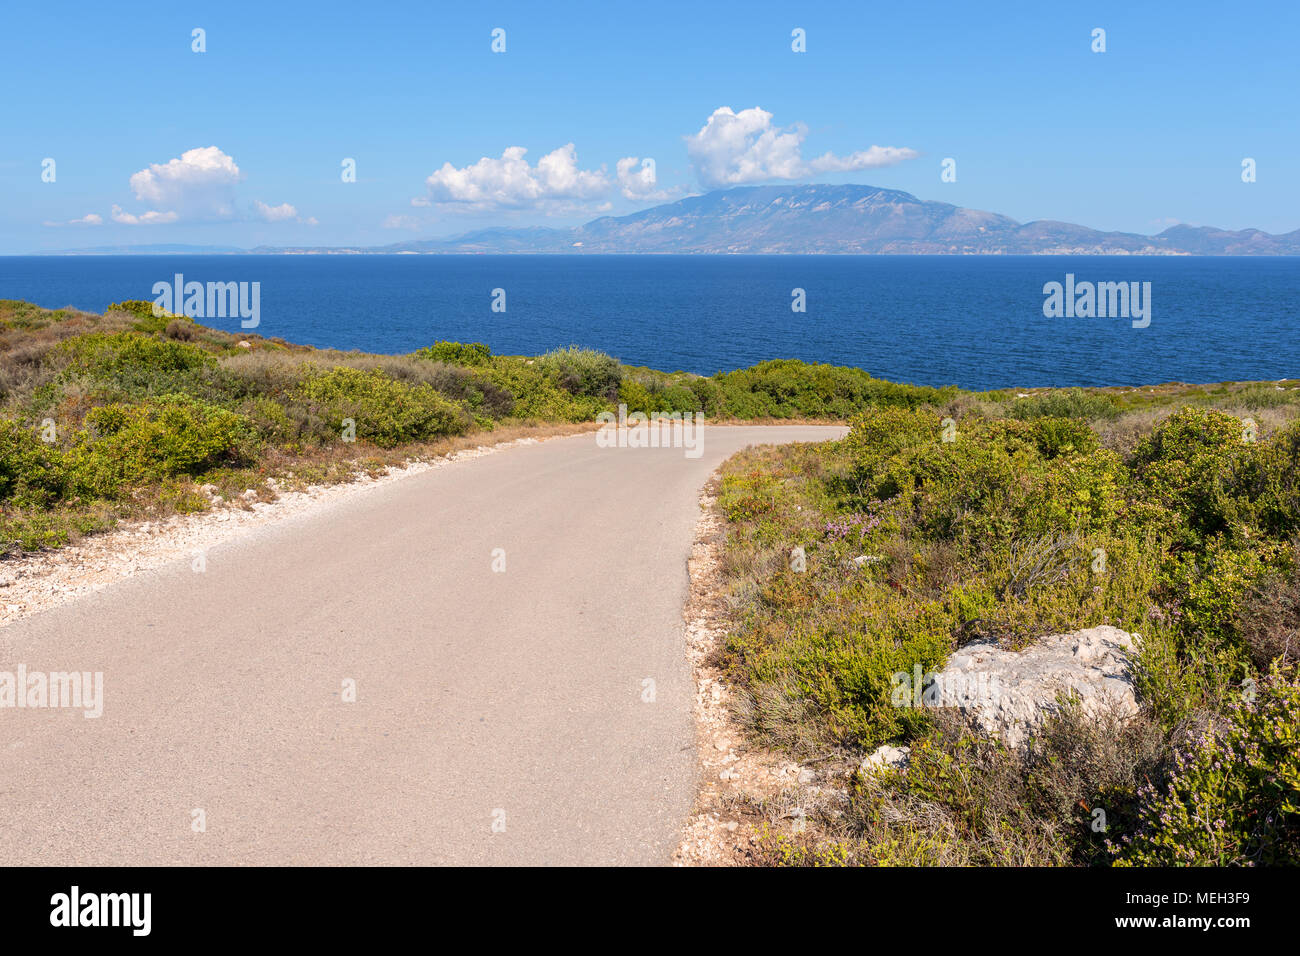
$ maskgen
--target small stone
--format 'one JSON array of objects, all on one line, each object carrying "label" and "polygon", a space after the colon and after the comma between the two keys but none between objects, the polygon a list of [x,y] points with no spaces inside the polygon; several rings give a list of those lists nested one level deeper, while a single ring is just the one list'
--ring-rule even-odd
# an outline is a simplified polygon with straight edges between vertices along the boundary
[{"label": "small stone", "polygon": [[814,783],[817,778],[816,772],[810,768],[805,767],[799,770],[797,776],[797,782],[806,785]]},{"label": "small stone", "polygon": [[884,768],[900,768],[906,765],[910,757],[910,748],[905,746],[899,747],[884,745],[862,760],[859,770],[864,774],[871,773]]}]

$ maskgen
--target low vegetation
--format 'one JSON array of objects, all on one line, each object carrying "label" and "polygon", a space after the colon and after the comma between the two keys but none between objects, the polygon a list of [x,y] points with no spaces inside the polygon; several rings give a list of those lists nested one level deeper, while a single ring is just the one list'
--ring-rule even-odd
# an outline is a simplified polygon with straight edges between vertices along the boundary
[{"label": "low vegetation", "polygon": [[124,516],[159,515],[208,507],[198,487],[213,483],[230,498],[273,477],[301,482],[341,479],[357,471],[437,451],[466,435],[591,423],[598,414],[624,404],[636,412],[698,412],[710,419],[838,420],[865,402],[912,407],[956,393],[881,382],[858,370],[780,361],[710,377],[629,367],[598,351],[570,346],[535,358],[495,355],[482,343],[438,342],[408,355],[391,356],[313,349],[255,335],[235,335],[199,325],[179,315],[154,315],[150,302],[117,302],[100,315],[0,300],[0,554],[58,547],[82,534],[105,529]]},{"label": "low vegetation", "polygon": [[[730,526],[723,560],[736,623],[726,648],[726,664],[744,694],[746,718],[756,740],[803,760],[840,754],[850,766],[883,743],[911,745],[906,769],[853,777],[846,804],[824,814],[817,836],[772,838],[767,851],[774,862],[805,864],[1234,864],[1300,862],[1300,689],[1295,668],[1300,647],[1300,426],[1293,391],[1255,388],[1203,392],[1195,405],[1185,389],[1168,405],[1072,390],[1026,398],[964,395],[942,404],[866,408],[839,443],[750,450],[726,465],[718,502]],[[1066,707],[1026,748],[1012,751],[931,708],[896,707],[891,701],[891,674],[940,669],[953,649],[978,638],[1020,649],[1042,636],[1108,623],[1142,636],[1136,667],[1143,712],[1136,720],[1100,723]]]},{"label": "low vegetation", "polygon": [[[0,300],[0,546],[6,554],[58,546],[127,517],[209,508],[200,485],[212,483],[230,498],[267,480],[322,482],[443,449],[450,442],[542,425],[576,427],[623,403],[636,412],[698,412],[710,420],[851,421],[848,437],[826,445],[752,449],[726,464],[719,502],[730,528],[722,563],[735,623],[725,651],[755,741],[800,759],[857,758],[883,743],[907,743],[913,754],[905,769],[852,778],[841,802],[807,835],[772,837],[764,851],[773,862],[797,864],[1232,864],[1300,862],[1300,683],[1300,382],[978,393],[888,383],[855,369],[780,360],[706,377],[625,366],[606,354],[574,346],[534,358],[494,355],[485,344],[439,342],[402,357],[313,349],[255,335],[236,336],[124,301],[97,315]],[[1022,648],[1041,635],[1106,623],[1143,635],[1136,673],[1144,712],[1135,720],[1100,724],[1067,707],[1022,749],[1010,750],[931,709],[891,706],[891,675],[940,667],[955,647],[979,638]]]}]

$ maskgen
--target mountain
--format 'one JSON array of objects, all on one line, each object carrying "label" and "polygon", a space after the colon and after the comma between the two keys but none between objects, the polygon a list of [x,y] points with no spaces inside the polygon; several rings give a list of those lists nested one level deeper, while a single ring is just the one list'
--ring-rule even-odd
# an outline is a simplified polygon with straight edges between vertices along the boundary
[{"label": "mountain", "polygon": [[1002,215],[921,199],[905,192],[858,185],[809,185],[738,188],[689,198],[622,217],[602,217],[574,231],[574,240],[584,252],[943,254],[1103,254],[1300,255],[1300,229],[1278,237],[1253,229],[1237,232],[1177,225],[1156,236],[1100,231],[1068,223],[1044,220],[1023,224]]},{"label": "mountain", "polygon": [[1300,229],[1277,236],[1254,229],[1235,231],[1178,224],[1155,236],[1094,230],[1080,225],[1048,220],[1020,223],[1008,217],[916,197],[906,192],[863,185],[814,184],[732,188],[695,196],[628,215],[602,217],[575,228],[489,228],[444,239],[405,241],[377,247],[257,247],[251,252],[271,254],[588,254],[941,254],[1300,255]]}]

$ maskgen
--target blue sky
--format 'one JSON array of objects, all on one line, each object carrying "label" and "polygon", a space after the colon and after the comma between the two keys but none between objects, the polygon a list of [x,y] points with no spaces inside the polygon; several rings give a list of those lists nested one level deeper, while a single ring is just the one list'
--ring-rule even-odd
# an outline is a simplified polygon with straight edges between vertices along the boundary
[{"label": "blue sky", "polygon": [[[495,225],[567,225],[728,184],[793,181],[870,183],[1028,220],[1058,218],[1099,228],[1154,233],[1177,221],[1284,233],[1300,226],[1299,6],[1293,2],[1227,3],[650,3],[520,2],[7,4],[2,15],[6,54],[0,60],[0,253],[135,243],[374,245]],[[1248,156],[1257,162],[1257,182],[1242,183],[1240,163]],[[957,182],[940,182],[941,161],[957,161]],[[491,52],[493,28],[505,29],[506,52]],[[1106,30],[1106,53],[1092,52],[1092,30]],[[794,28],[806,30],[806,53],[791,51]],[[206,30],[206,53],[191,51],[195,27]],[[343,159],[356,160],[356,182],[341,181]],[[46,158],[55,160],[54,182],[41,181]]]}]

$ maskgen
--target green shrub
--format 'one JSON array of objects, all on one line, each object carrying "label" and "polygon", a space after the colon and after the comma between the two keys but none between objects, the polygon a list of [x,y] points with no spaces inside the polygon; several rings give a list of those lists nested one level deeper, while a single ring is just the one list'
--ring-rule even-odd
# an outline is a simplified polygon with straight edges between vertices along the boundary
[{"label": "green shrub", "polygon": [[861,369],[809,364],[795,360],[773,360],[715,377],[721,388],[726,413],[738,418],[814,418],[847,419],[869,407],[880,406],[914,408],[924,405],[939,405],[958,394],[955,388],[940,389],[892,383],[873,378]]},{"label": "green shrub", "polygon": [[1116,846],[1117,864],[1135,866],[1175,866],[1300,865],[1300,687],[1294,675],[1274,669],[1254,690],[1255,700],[1243,700],[1228,709],[1225,727],[1206,731],[1178,752],[1166,788],[1144,785],[1139,792],[1144,802],[1139,831]]},{"label": "green shrub", "polygon": [[470,417],[464,408],[447,400],[429,385],[414,386],[395,381],[378,371],[368,372],[346,367],[337,367],[327,370],[312,369],[300,386],[301,394],[338,435],[342,435],[345,420],[351,419],[355,427],[355,437],[382,447],[391,447],[404,442],[423,441],[451,435],[463,434],[469,427]]},{"label": "green shrub", "polygon": [[597,413],[609,409],[609,402],[602,398],[573,394],[559,387],[555,378],[543,370],[538,361],[509,357],[496,357],[482,371],[483,376],[494,385],[512,396],[513,402],[509,415],[517,419],[528,420],[573,422],[593,420]]},{"label": "green shrub", "polygon": [[66,477],[62,456],[55,446],[41,440],[34,430],[16,421],[0,418],[0,501],[10,502],[19,507],[46,507],[63,495]]},{"label": "green shrub", "polygon": [[1008,417],[1024,420],[1043,418],[1102,419],[1115,419],[1122,413],[1118,403],[1113,397],[1105,394],[1090,394],[1079,388],[1053,389],[1052,390],[1012,401],[1005,411]]},{"label": "green shrub", "polygon": [[1133,476],[1138,496],[1158,506],[1195,534],[1214,535],[1227,530],[1232,509],[1227,502],[1231,496],[1236,473],[1250,454],[1252,446],[1244,440],[1243,424],[1239,419],[1215,410],[1185,407],[1159,425],[1138,446],[1133,458]]},{"label": "green shrub", "polygon": [[133,326],[136,331],[147,333],[163,332],[173,321],[193,326],[193,322],[188,318],[164,311],[155,314],[154,303],[142,300],[128,300],[123,302],[110,304],[105,310],[105,314],[120,312],[133,316],[136,320]]},{"label": "green shrub", "polygon": [[198,475],[221,464],[239,459],[246,452],[251,433],[250,423],[244,417],[184,395],[172,394],[143,405],[110,404],[93,409],[86,417],[86,428],[79,432],[68,455],[70,478],[86,496],[118,497],[134,485],[154,483],[177,475]]},{"label": "green shrub", "polygon": [[600,351],[572,346],[547,353],[535,361],[542,371],[554,376],[559,385],[571,394],[611,400],[618,396],[623,374],[621,365],[612,357]]},{"label": "green shrub", "polygon": [[463,366],[480,366],[486,364],[491,357],[490,347],[483,343],[461,343],[449,341],[439,341],[433,345],[419,350],[415,353],[423,358],[452,365]]},{"label": "green shrub", "polygon": [[1032,435],[1040,453],[1048,460],[1067,454],[1087,455],[1099,449],[1098,436],[1086,422],[1075,419],[1052,417],[1039,417],[1033,421]]},{"label": "green shrub", "polygon": [[65,379],[81,377],[126,395],[139,397],[179,392],[206,390],[216,369],[216,358],[199,347],[168,339],[125,332],[113,334],[96,333],[80,336],[65,343],[59,348],[70,359],[63,375]]},{"label": "green shrub", "polygon": [[1238,470],[1233,490],[1239,499],[1229,513],[1234,517],[1251,523],[1270,536],[1282,538],[1300,534],[1300,422],[1295,422],[1257,445],[1253,456]]}]

